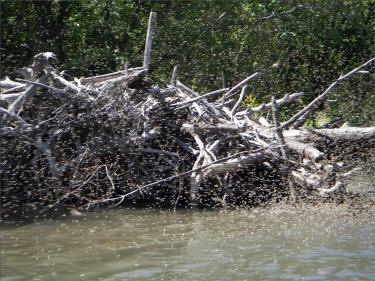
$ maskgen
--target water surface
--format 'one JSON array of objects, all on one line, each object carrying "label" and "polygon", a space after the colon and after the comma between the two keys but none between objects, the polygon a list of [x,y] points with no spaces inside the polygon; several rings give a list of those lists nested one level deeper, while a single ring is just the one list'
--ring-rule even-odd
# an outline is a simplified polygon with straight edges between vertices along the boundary
[{"label": "water surface", "polygon": [[3,228],[1,232],[1,280],[186,280],[375,280],[375,235],[374,212],[359,217],[347,216],[345,208],[326,205],[322,208],[305,207],[300,209],[278,207],[268,210],[197,211],[123,210],[108,211],[100,213],[91,213],[82,218],[66,218],[59,220],[38,222],[21,226]]}]

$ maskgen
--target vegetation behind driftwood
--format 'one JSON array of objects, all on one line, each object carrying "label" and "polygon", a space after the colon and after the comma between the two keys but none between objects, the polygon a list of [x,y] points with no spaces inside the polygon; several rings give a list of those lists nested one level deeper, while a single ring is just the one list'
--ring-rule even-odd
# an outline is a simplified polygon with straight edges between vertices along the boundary
[{"label": "vegetation behind driftwood", "polygon": [[[30,63],[35,54],[48,51],[55,53],[59,61],[59,66],[72,77],[84,77],[113,72],[124,67],[127,60],[133,66],[142,65],[145,33],[147,29],[147,17],[151,10],[157,13],[155,43],[150,68],[151,76],[159,85],[161,80],[169,81],[173,65],[179,65],[179,79],[199,93],[209,92],[222,87],[228,87],[247,77],[250,72],[262,71],[262,77],[253,81],[248,90],[258,103],[268,102],[273,94],[278,99],[286,93],[304,91],[304,96],[296,103],[280,110],[280,118],[284,121],[295,111],[304,107],[330,84],[341,72],[346,73],[358,66],[365,59],[375,56],[375,4],[374,0],[346,1],[266,1],[262,0],[242,1],[217,0],[213,1],[103,1],[99,0],[87,1],[18,1],[6,0],[1,2],[0,17],[2,29],[1,62],[0,77],[16,78],[16,71]],[[329,99],[337,102],[324,103],[306,120],[309,127],[316,127],[320,120],[333,120],[340,117],[357,126],[368,126],[375,122],[374,73],[375,65],[370,65],[368,69],[372,74],[350,79],[345,86],[331,92]]]}]

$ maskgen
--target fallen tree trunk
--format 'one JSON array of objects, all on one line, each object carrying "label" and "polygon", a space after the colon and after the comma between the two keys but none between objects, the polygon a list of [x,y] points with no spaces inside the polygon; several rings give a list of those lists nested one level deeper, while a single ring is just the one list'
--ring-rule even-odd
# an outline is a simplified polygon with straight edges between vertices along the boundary
[{"label": "fallen tree trunk", "polygon": [[[261,74],[255,73],[233,87],[199,95],[176,79],[177,68],[173,71],[172,84],[161,90],[147,77],[151,42],[147,42],[144,66],[114,73],[68,81],[51,65],[51,53],[38,54],[31,68],[36,82],[21,80],[15,82],[7,78],[0,84],[17,92],[24,90],[15,97],[7,89],[0,94],[1,138],[2,151],[1,172],[2,214],[8,214],[14,211],[16,205],[28,205],[42,207],[44,211],[68,205],[84,210],[122,205],[190,206],[194,205],[213,206],[224,201],[226,206],[239,204],[258,205],[280,198],[293,197],[293,201],[310,196],[317,199],[345,191],[342,179],[348,172],[343,163],[339,162],[340,151],[331,148],[336,143],[350,146],[353,141],[367,140],[370,144],[375,139],[375,127],[365,128],[346,127],[331,129],[288,128],[313,108],[315,104],[323,99],[333,86],[357,72],[375,60],[370,60],[337,80],[320,96],[288,121],[280,124],[278,120],[278,108],[299,99],[304,93],[295,93],[254,108],[248,108],[238,111],[246,92],[246,84]],[[272,108],[274,115],[273,124],[263,118],[257,118],[255,114]],[[234,98],[242,87],[241,95],[229,103],[229,98]]]}]

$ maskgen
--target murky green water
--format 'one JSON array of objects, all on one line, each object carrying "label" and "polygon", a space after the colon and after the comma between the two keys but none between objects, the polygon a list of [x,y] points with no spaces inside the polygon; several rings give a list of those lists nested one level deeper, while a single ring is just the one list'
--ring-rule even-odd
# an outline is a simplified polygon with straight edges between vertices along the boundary
[{"label": "murky green water", "polygon": [[304,208],[300,210],[277,208],[269,210],[241,211],[179,211],[175,213],[167,211],[119,210],[88,214],[85,218],[69,218],[53,221],[46,221],[8,228],[1,228],[1,280],[186,280],[375,280],[375,233],[374,212],[356,218],[343,215],[344,209],[327,206],[323,210]]}]

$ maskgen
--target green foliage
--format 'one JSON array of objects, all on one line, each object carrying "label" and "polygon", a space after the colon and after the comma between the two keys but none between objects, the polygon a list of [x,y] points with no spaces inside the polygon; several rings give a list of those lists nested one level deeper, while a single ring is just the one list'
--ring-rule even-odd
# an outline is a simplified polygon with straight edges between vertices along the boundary
[{"label": "green foliage", "polygon": [[308,121],[307,119],[303,125],[303,127],[310,129],[314,129],[315,128],[315,124],[314,120],[308,119]]},{"label": "green foliage", "polygon": [[[244,1],[211,0],[207,1],[98,0],[86,1],[24,1],[2,0],[1,5],[1,76],[10,75],[17,68],[27,65],[35,54],[44,51],[52,51],[57,55],[63,68],[74,76],[84,76],[113,71],[123,68],[127,60],[132,67],[142,65],[145,34],[150,10],[157,13],[157,25],[153,46],[151,67],[153,79],[169,81],[174,65],[179,65],[178,78],[190,86],[195,85],[199,93],[223,87],[222,74],[224,72],[227,87],[233,85],[256,71],[262,71],[262,76],[251,84],[258,102],[269,101],[271,94],[278,98],[287,93],[305,91],[305,96],[298,108],[304,106],[325,89],[341,74],[349,71],[375,55],[375,0],[347,1],[309,0],[271,1],[260,0]],[[374,101],[374,91],[373,78],[361,76],[348,81],[328,98],[338,100],[339,113],[334,107],[320,110],[353,117],[353,122],[357,122],[365,115],[370,115]],[[284,110],[283,115],[287,118],[288,112]]]},{"label": "green foliage", "polygon": [[242,106],[246,108],[250,106],[252,108],[256,107],[261,105],[261,104],[256,102],[255,97],[251,94],[249,94],[244,100],[242,104]]}]

